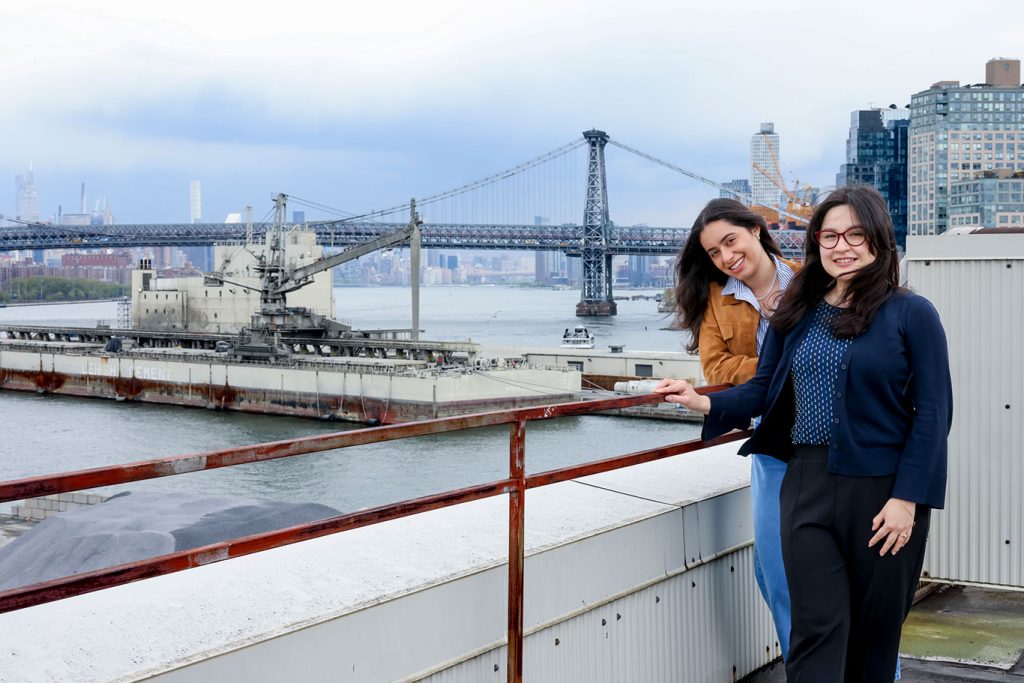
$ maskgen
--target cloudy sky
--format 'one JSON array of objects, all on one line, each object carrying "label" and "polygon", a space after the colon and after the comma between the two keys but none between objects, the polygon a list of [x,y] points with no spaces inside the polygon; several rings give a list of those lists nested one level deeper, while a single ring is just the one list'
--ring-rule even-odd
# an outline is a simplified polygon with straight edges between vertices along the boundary
[{"label": "cloudy sky", "polygon": [[[107,197],[119,222],[186,222],[189,180],[202,180],[204,218],[216,221],[250,203],[261,216],[278,190],[354,213],[440,192],[515,165],[571,141],[588,128],[601,128],[617,140],[719,181],[749,175],[749,140],[761,121],[773,121],[781,137],[782,168],[789,183],[831,184],[843,158],[850,111],[872,105],[907,104],[911,95],[938,80],[983,81],[985,60],[1024,54],[1024,3],[1001,0],[901,2],[870,0],[833,4],[807,0],[705,2],[637,0],[475,2],[243,2],[216,0],[157,3],[113,0],[33,1],[0,5],[5,40],[0,55],[4,102],[0,110],[0,172],[10,190],[0,193],[0,213],[14,212],[14,176],[34,164],[41,216],[77,210],[80,182],[86,181],[90,198]],[[718,193],[709,187],[609,148],[608,155],[611,216],[619,224],[687,225],[704,201]]]}]

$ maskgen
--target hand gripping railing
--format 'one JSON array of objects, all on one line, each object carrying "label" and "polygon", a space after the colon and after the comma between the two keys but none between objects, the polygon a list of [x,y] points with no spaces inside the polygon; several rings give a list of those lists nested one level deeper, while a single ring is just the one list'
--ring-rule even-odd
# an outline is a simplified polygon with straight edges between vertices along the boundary
[{"label": "hand gripping railing", "polygon": [[[509,476],[504,479],[363,510],[269,532],[256,534],[0,592],[0,613],[7,612],[152,577],[163,575],[302,541],[415,514],[507,493],[509,497],[508,631],[507,668],[509,683],[521,683],[523,667],[523,615],[525,490],[656,460],[747,437],[750,432],[736,431],[709,441],[692,440],[530,475],[525,472],[526,422],[579,415],[660,402],[662,394],[647,394],[466,415],[315,436],[22,479],[0,482],[0,503],[103,486],[119,484],[417,436],[504,424],[510,424]],[[725,387],[716,386],[697,389],[706,394]]]}]

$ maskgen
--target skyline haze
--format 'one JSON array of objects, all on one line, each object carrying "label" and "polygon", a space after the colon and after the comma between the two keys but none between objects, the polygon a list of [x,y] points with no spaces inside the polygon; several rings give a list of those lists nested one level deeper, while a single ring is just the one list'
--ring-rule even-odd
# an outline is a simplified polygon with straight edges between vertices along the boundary
[{"label": "skyline haze", "polygon": [[[204,220],[216,221],[251,204],[258,219],[270,206],[270,194],[283,192],[356,213],[447,190],[517,164],[576,138],[589,128],[722,183],[749,176],[749,140],[763,121],[773,121],[782,141],[785,182],[830,186],[842,162],[851,110],[905,103],[939,79],[982,82],[984,62],[1019,44],[1024,12],[983,0],[971,13],[1004,17],[998,24],[962,23],[954,3],[860,4],[853,27],[847,11],[800,0],[779,7],[744,1],[722,6],[687,7],[665,2],[522,3],[516,6],[464,2],[328,8],[300,0],[281,13],[262,3],[241,9],[185,1],[168,8],[105,0],[88,4],[48,0],[0,10],[10,41],[0,60],[7,78],[7,106],[0,110],[0,129],[5,130],[2,169],[9,183],[33,161],[42,219],[76,204],[80,182],[110,202],[118,222],[188,222],[190,181],[202,181]],[[689,225],[696,210],[719,191],[608,148],[610,216],[618,224]],[[14,214],[13,191],[7,191],[0,213]],[[334,217],[306,211],[309,219]]]}]

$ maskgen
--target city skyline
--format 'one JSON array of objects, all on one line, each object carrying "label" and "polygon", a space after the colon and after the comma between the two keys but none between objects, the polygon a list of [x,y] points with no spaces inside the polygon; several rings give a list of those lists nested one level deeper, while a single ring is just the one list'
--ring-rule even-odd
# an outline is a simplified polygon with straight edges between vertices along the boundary
[{"label": "city skyline", "polygon": [[[108,197],[120,222],[187,222],[189,181],[203,182],[203,216],[214,222],[251,204],[260,216],[277,190],[356,213],[441,191],[521,162],[597,126],[624,142],[722,182],[748,175],[750,138],[762,121],[774,121],[786,149],[782,165],[786,180],[827,186],[842,162],[849,112],[869,105],[908,104],[910,95],[941,79],[981,80],[977,65],[1015,43],[1020,26],[1012,21],[976,28],[948,20],[933,3],[928,12],[867,2],[863,39],[883,42],[885,50],[836,50],[847,30],[843,16],[800,1],[778,9],[745,2],[727,8],[684,8],[665,3],[561,5],[526,3],[513,14],[485,4],[442,2],[426,7],[321,9],[299,1],[289,13],[235,12],[215,7],[189,12],[189,4],[162,9],[117,2],[92,2],[88,7],[51,1],[0,10],[14,39],[2,58],[10,91],[0,124],[8,133],[1,171],[11,179],[34,160],[40,217],[53,215],[58,204],[73,205],[81,181]],[[699,206],[718,191],[691,181],[609,152],[610,215],[619,224],[688,225]],[[956,39],[966,50],[920,58],[923,49]],[[767,39],[789,34],[795,38],[776,48]],[[898,29],[914,24],[909,38]],[[772,78],[748,78],[756,70]]]}]

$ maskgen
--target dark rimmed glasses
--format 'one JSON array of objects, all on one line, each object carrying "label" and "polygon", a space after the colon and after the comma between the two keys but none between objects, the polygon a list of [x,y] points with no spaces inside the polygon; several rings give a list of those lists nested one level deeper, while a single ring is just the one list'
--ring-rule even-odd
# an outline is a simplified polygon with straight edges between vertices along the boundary
[{"label": "dark rimmed glasses", "polygon": [[814,233],[815,238],[820,246],[831,249],[836,247],[841,237],[850,247],[855,247],[862,244],[866,241],[867,235],[866,230],[861,226],[854,225],[842,232],[830,230],[819,230]]}]

